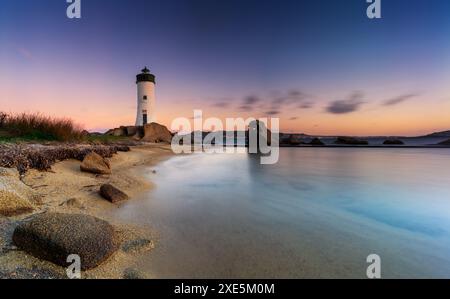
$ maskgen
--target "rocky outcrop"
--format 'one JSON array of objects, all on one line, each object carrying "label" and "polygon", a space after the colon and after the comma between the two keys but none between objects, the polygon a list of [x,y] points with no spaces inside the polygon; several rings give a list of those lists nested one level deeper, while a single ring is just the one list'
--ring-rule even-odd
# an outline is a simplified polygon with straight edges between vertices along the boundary
[{"label": "rocky outcrop", "polygon": [[116,202],[124,201],[129,199],[128,195],[123,192],[110,184],[105,184],[101,186],[100,191],[100,195],[104,198],[113,203],[118,203]]},{"label": "rocky outcrop", "polygon": [[125,126],[126,132],[126,136],[131,137],[138,135],[138,136],[141,135],[143,136],[143,127],[139,126],[127,126],[126,128]]},{"label": "rocky outcrop", "polygon": [[156,143],[164,142],[165,143],[171,143],[173,135],[172,134],[166,127],[157,123],[153,123],[149,124],[144,125],[144,136],[141,141]]},{"label": "rocky outcrop", "polygon": [[450,139],[447,140],[439,143],[439,145],[446,145],[446,146],[450,145]]},{"label": "rocky outcrop", "polygon": [[400,140],[396,139],[388,139],[383,142],[383,145],[404,145],[404,142]]},{"label": "rocky outcrop", "polygon": [[118,137],[122,137],[127,136],[127,131],[125,127],[122,127],[118,128],[112,129],[105,133],[105,135],[108,135]]},{"label": "rocky outcrop", "polygon": [[309,144],[313,146],[324,146],[325,144],[318,138],[314,138],[314,140],[313,138]]},{"label": "rocky outcrop", "polygon": [[17,226],[13,234],[13,243],[20,249],[38,258],[43,259],[64,267],[68,265],[67,261],[67,257],[72,254],[76,254],[80,256],[81,260],[81,270],[91,269],[99,265],[114,253],[118,248],[114,228],[108,222],[88,215],[76,214],[46,213],[34,217],[31,221],[22,223]]},{"label": "rocky outcrop", "polygon": [[0,168],[0,215],[5,216],[15,216],[20,215],[26,213],[32,212],[34,208],[30,200],[29,199],[35,196],[31,188],[22,183],[19,179],[19,175],[16,170],[10,169]]},{"label": "rocky outcrop", "polygon": [[368,145],[369,143],[368,141],[364,140],[360,140],[353,137],[338,137],[335,142],[335,144],[344,145]]},{"label": "rocky outcrop", "polygon": [[292,134],[289,139],[289,144],[295,146],[303,144],[302,140],[301,140],[300,136],[293,134]]},{"label": "rocky outcrop", "polygon": [[111,167],[109,161],[101,156],[94,152],[91,152],[84,158],[80,166],[80,169],[85,172],[88,172],[96,174],[111,174]]},{"label": "rocky outcrop", "polygon": [[144,135],[144,127],[140,126],[121,126],[121,127],[108,130],[104,135],[114,136],[117,137],[132,137],[137,140],[141,139]]}]

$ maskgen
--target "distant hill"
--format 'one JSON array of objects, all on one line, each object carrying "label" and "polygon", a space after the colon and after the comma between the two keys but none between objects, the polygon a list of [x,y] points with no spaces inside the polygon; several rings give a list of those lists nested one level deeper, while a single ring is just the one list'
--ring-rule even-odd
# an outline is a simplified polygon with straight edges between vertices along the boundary
[{"label": "distant hill", "polygon": [[450,138],[450,130],[447,131],[437,132],[427,135],[423,136],[424,137],[431,137],[448,138],[446,137]]}]

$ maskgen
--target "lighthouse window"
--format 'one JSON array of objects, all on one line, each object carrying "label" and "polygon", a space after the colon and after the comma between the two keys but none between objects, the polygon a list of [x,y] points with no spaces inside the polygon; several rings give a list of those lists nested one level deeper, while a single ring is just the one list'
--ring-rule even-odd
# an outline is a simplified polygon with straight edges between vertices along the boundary
[{"label": "lighthouse window", "polygon": [[146,114],[147,112],[147,110],[142,110],[142,113]]},{"label": "lighthouse window", "polygon": [[144,95],[143,98],[145,100],[147,100],[147,95]]},{"label": "lighthouse window", "polygon": [[148,123],[147,114],[145,114],[147,113],[143,114],[143,124],[146,125]]}]

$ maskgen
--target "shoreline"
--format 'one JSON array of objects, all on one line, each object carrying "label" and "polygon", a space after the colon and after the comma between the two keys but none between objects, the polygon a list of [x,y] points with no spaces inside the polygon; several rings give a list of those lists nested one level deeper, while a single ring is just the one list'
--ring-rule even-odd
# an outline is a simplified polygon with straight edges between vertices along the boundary
[{"label": "shoreline", "polygon": [[[139,266],[139,260],[150,251],[159,245],[159,232],[147,224],[138,225],[126,220],[116,219],[114,211],[121,208],[122,203],[113,204],[99,196],[99,189],[102,184],[110,183],[125,192],[131,198],[127,202],[135,200],[141,195],[155,187],[153,181],[145,173],[152,173],[158,175],[152,168],[158,164],[174,156],[170,144],[142,144],[131,147],[131,152],[119,152],[109,159],[112,167],[112,175],[96,175],[80,171],[80,161],[72,159],[56,162],[49,171],[41,171],[30,168],[22,177],[17,170],[9,169],[17,177],[17,181],[30,190],[33,194],[32,199],[35,209],[32,213],[14,217],[6,217],[0,216],[0,278],[66,278],[65,269],[50,262],[37,259],[26,253],[17,249],[12,243],[11,238],[15,226],[20,222],[41,213],[54,212],[73,214],[87,214],[107,221],[115,227],[120,245],[119,249],[106,261],[98,267],[88,271],[82,272],[82,278],[93,279],[146,278],[158,278],[158,276]],[[321,147],[326,148],[431,148],[421,146],[417,147],[405,146],[362,146],[342,145],[326,146],[292,146],[290,147],[313,148]],[[449,148],[447,147],[430,147],[434,148]]]},{"label": "shoreline", "polygon": [[26,253],[17,249],[12,243],[11,238],[15,226],[20,222],[41,213],[50,212],[91,215],[107,221],[115,227],[120,248],[106,261],[96,268],[82,273],[82,278],[150,278],[152,273],[137,273],[133,267],[138,255],[153,248],[157,239],[157,233],[149,227],[139,227],[128,223],[124,223],[112,217],[110,211],[120,208],[121,204],[113,204],[99,196],[99,189],[102,184],[109,183],[124,191],[132,200],[141,194],[152,189],[155,185],[146,177],[141,175],[143,169],[149,168],[173,156],[170,145],[154,144],[144,144],[131,147],[131,152],[119,152],[110,159],[112,170],[112,175],[96,175],[80,171],[80,161],[74,160],[66,160],[55,163],[49,171],[39,171],[32,168],[20,176],[17,170],[7,170],[17,178],[17,182],[33,194],[32,204],[35,208],[33,212],[19,216],[11,217],[0,216],[0,277],[13,278],[31,278],[35,277],[54,278],[65,278],[65,269],[49,262],[37,259]]}]

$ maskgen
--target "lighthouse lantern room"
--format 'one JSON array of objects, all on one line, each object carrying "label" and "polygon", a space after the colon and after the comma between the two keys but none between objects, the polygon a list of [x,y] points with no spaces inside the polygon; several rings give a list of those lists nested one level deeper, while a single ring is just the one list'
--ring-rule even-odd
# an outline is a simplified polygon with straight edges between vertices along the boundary
[{"label": "lighthouse lantern room", "polygon": [[155,75],[151,74],[149,69],[146,66],[139,75],[136,76],[137,92],[137,109],[136,126],[142,126],[148,123],[156,122],[154,113],[155,111]]}]

